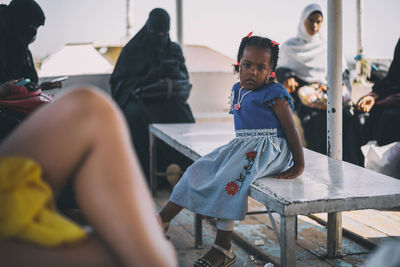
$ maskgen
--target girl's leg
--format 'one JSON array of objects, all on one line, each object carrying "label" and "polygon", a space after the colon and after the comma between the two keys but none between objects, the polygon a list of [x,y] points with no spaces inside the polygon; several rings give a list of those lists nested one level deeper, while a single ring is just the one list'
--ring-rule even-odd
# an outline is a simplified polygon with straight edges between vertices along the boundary
[{"label": "girl's leg", "polygon": [[[217,222],[217,233],[215,241],[215,244],[220,246],[229,251],[231,248],[231,240],[233,229],[233,225],[234,225],[232,220],[226,220],[218,219]],[[203,258],[208,260],[211,263],[216,266],[218,266],[222,264],[224,260],[225,256],[222,252],[217,249],[213,247],[205,254]]]},{"label": "girl's leg", "polygon": [[221,246],[227,250],[230,250],[231,246],[231,237],[234,226],[234,222],[235,221],[231,220],[218,219],[217,222],[216,226],[217,230],[217,234],[215,243],[220,246]]},{"label": "girl's leg", "polygon": [[163,223],[167,223],[171,221],[183,208],[180,206],[170,201],[169,200],[161,210],[160,209],[159,216],[160,216]]},{"label": "girl's leg", "polygon": [[41,164],[43,171],[43,177],[50,185],[57,195],[69,179],[73,179],[78,203],[83,213],[93,227],[122,261],[125,265],[152,266],[175,266],[176,258],[173,248],[165,238],[155,216],[154,205],[152,200],[136,157],[132,150],[129,135],[124,120],[116,106],[102,93],[86,89],[71,92],[36,112],[21,125],[0,145],[0,155],[22,155],[33,159]]}]

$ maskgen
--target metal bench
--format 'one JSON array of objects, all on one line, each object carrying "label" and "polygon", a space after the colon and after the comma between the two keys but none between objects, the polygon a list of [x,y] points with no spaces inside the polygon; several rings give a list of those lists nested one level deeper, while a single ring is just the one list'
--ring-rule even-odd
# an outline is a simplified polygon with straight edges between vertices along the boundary
[{"label": "metal bench", "polygon": [[[275,234],[280,241],[281,253],[281,266],[296,266],[295,246],[297,215],[305,215],[324,212],[328,212],[328,228],[327,232],[328,256],[341,256],[342,230],[340,217],[342,211],[369,209],[386,209],[398,207],[400,202],[400,180],[395,179],[352,164],[330,158],[324,155],[305,149],[305,158],[306,164],[304,173],[295,180],[281,180],[268,177],[257,179],[251,186],[249,196],[263,204],[268,212],[272,210],[280,215],[280,233],[273,222]],[[153,124],[149,126],[150,133],[151,181],[152,194],[156,194],[157,179],[155,166],[156,140],[160,139],[175,149],[194,161],[234,138],[234,131],[232,123],[195,123],[191,124]],[[201,246],[201,216],[196,214],[195,225],[196,232],[195,239],[195,246]]]}]

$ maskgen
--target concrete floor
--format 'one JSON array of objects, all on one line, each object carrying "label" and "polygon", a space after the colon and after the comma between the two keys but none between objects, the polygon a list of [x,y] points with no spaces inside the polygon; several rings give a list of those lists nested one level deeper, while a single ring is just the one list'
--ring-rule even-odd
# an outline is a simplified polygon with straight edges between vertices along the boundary
[{"label": "concrete floor", "polygon": [[[365,262],[369,255],[374,249],[374,245],[367,242],[360,242],[344,236],[343,241],[343,256],[339,259],[326,259],[326,230],[324,226],[312,219],[306,216],[298,216],[298,238],[296,242],[296,246],[297,266],[360,266]],[[232,266],[263,266],[267,263],[271,263],[275,266],[279,266],[280,258],[280,251],[279,244],[272,229],[271,223],[267,215],[256,215],[246,216],[246,220],[235,223],[233,249],[238,258],[237,262]],[[178,252],[179,262],[180,266],[192,266],[193,262],[206,253],[213,243],[216,231],[212,221],[203,220],[203,241],[204,247],[201,249],[194,249],[194,214],[187,210],[183,210],[172,222],[168,234],[171,240]],[[391,218],[383,222],[380,216],[375,223],[376,229],[380,223],[380,229],[383,230],[382,224],[387,224],[389,228],[395,228],[400,229],[400,212],[384,215]],[[349,223],[349,215],[344,215],[344,227],[354,231],[361,228],[358,232],[359,236],[363,235],[362,229],[370,228],[373,223],[365,224],[359,221],[358,226],[353,224],[354,221]],[[160,207],[167,201],[169,194],[166,190],[159,193],[156,199],[156,203]],[[249,198],[249,211],[261,210],[262,206],[255,201]],[[377,216],[377,211],[370,210],[363,214],[363,216]],[[387,235],[383,236],[381,235],[379,243],[392,238]],[[274,216],[279,229],[279,215]],[[399,230],[391,233],[395,235],[400,236]],[[371,241],[376,240],[373,236],[370,236]],[[364,236],[364,239],[368,240],[368,236]]]}]

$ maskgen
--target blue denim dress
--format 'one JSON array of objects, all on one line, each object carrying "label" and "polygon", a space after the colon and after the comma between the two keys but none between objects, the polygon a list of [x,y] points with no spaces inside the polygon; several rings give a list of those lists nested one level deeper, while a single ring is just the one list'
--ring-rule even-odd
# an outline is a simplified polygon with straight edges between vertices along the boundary
[{"label": "blue denim dress", "polygon": [[278,119],[271,108],[277,98],[287,100],[292,109],[293,107],[292,99],[284,87],[278,83],[269,83],[259,89],[251,91],[239,88],[238,84],[233,85],[230,104],[231,108],[230,112],[234,115],[236,137],[227,144],[220,147],[194,162],[186,171],[179,182],[175,187],[170,198],[171,202],[188,209],[196,213],[221,219],[243,220],[247,211],[247,201],[250,185],[255,179],[276,174],[286,170],[293,164],[292,155],[286,141],[285,136]]}]

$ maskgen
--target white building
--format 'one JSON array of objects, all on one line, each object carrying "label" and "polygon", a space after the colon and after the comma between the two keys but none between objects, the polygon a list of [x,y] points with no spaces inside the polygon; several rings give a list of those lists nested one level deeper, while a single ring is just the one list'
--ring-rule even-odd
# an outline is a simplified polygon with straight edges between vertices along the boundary
[{"label": "white building", "polygon": [[[183,50],[190,77],[190,81],[193,86],[188,102],[196,118],[200,118],[229,117],[227,113],[229,97],[232,86],[237,80],[236,76],[233,73],[233,64],[237,61],[205,46],[197,45],[185,45]],[[69,76],[69,79],[62,83],[66,87],[76,84],[91,84],[110,92],[110,87],[108,81],[114,67],[110,58],[105,56],[108,50],[106,45],[78,44],[67,44],[61,49],[44,60],[39,71],[39,75],[42,81],[49,80],[58,76]],[[116,47],[112,46],[114,53]]]}]

